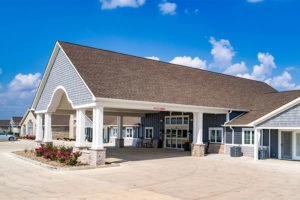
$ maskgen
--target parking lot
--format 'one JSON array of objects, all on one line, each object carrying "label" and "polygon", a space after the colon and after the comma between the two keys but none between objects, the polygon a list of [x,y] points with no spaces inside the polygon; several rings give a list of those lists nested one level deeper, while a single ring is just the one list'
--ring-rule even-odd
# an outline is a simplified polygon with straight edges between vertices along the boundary
[{"label": "parking lot", "polygon": [[295,161],[271,160],[261,160],[256,162],[250,158],[244,157],[234,158],[224,155],[209,155],[201,158],[191,157],[187,152],[175,150],[135,148],[114,149],[110,147],[108,151],[108,157],[120,160],[117,167],[112,167],[83,170],[52,170],[18,158],[11,155],[10,152],[25,149],[32,149],[35,145],[34,141],[21,140],[10,142],[0,142],[0,199],[300,199],[300,163]]}]

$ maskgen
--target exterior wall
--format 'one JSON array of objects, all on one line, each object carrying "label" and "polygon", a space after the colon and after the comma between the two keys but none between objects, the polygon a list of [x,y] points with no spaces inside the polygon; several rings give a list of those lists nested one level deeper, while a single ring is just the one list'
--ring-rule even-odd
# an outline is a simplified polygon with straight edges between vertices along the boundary
[{"label": "exterior wall", "polygon": [[52,126],[52,138],[55,140],[59,138],[59,139],[68,138],[69,138],[69,126]]},{"label": "exterior wall", "polygon": [[[208,142],[209,138],[209,128],[212,127],[222,127],[222,126],[226,121],[226,115],[224,114],[203,114],[203,142]],[[223,135],[224,133],[226,131],[223,131]]]},{"label": "exterior wall", "polygon": [[224,154],[224,144],[214,143],[210,143],[208,151],[210,153]]},{"label": "exterior wall", "polygon": [[30,111],[21,125],[21,129],[20,133],[21,133],[20,135],[24,136],[28,134],[29,134],[28,127],[29,121],[31,120],[33,128],[31,136],[32,135],[36,135],[36,119],[33,113],[31,112]]},{"label": "exterior wall", "polygon": [[270,157],[273,158],[278,158],[278,130],[271,130],[270,139],[271,140],[270,143]]},{"label": "exterior wall", "polygon": [[226,154],[230,154],[230,148],[233,146],[240,146],[244,157],[245,156],[253,157],[254,150],[254,146],[246,146],[242,145],[242,127],[233,127],[234,133],[234,140],[232,143],[232,134],[233,134],[231,129],[227,127],[226,128],[226,144],[224,148],[224,153]]},{"label": "exterior wall", "polygon": [[50,73],[43,92],[36,107],[36,111],[47,110],[47,106],[50,104],[51,98],[55,90],[59,86],[63,86],[66,90],[68,96],[72,102],[74,106],[92,103],[93,96],[84,83],[63,52],[63,51],[59,50],[51,71]]},{"label": "exterior wall", "polygon": [[[141,122],[142,126],[140,129],[140,137],[144,137],[145,131],[145,127],[153,127],[154,135],[153,139],[158,139],[160,133],[164,133],[165,129],[165,118],[166,116],[170,116],[170,112],[159,112],[161,113],[147,114],[146,115],[146,116],[141,118]],[[171,114],[172,116],[183,115],[189,115],[189,131],[193,132],[192,131],[193,129],[193,122],[190,120],[193,119],[193,114],[191,113],[173,112]],[[192,142],[192,137],[190,139]]]},{"label": "exterior wall", "polygon": [[[243,156],[252,157],[254,156],[254,146],[242,146],[241,144],[241,151]],[[232,145],[226,144],[224,151],[226,155],[227,154],[230,155],[230,148],[233,146],[238,146],[236,145]]]},{"label": "exterior wall", "polygon": [[300,127],[300,104],[297,105],[285,111],[258,125],[258,127]]},{"label": "exterior wall", "polygon": [[[138,133],[138,129],[139,129],[138,127],[130,126],[125,126],[125,127],[123,127],[122,131],[124,142],[124,146],[133,146],[135,147],[139,140]],[[107,126],[103,129],[107,129],[103,131],[105,132],[103,133],[107,133],[108,137],[108,141],[107,143],[115,144],[116,137],[113,137],[109,134],[111,134],[111,128],[114,127],[118,127],[116,126]],[[134,134],[133,133],[133,138],[125,137],[124,136],[126,129],[126,127],[129,128],[127,127],[133,128]]]},{"label": "exterior wall", "polygon": [[236,127],[238,128],[234,128],[234,144],[242,144],[242,128],[240,127]]},{"label": "exterior wall", "polygon": [[226,127],[225,130],[226,134],[225,132],[225,142],[223,143],[228,144],[232,144],[232,130],[228,127]]}]

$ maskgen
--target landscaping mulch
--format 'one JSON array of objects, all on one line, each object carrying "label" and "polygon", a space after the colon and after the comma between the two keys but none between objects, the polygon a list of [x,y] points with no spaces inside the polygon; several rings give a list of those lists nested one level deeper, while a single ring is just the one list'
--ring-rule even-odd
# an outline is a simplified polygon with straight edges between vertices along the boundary
[{"label": "landscaping mulch", "polygon": [[22,150],[24,151],[19,151],[11,152],[19,156],[35,161],[57,168],[65,168],[86,167],[90,167],[89,165],[78,162],[77,164],[73,166],[69,165],[64,164],[66,163],[61,163],[57,161],[52,161],[48,159],[46,159],[42,157],[37,157],[34,151],[35,150]]}]

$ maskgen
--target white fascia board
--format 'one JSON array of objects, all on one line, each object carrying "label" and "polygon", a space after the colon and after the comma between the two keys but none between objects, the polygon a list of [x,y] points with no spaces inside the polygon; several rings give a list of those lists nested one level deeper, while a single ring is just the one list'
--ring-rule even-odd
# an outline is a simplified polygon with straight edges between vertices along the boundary
[{"label": "white fascia board", "polygon": [[292,107],[300,103],[300,97],[298,97],[298,98],[286,104],[271,112],[256,120],[250,123],[253,126],[255,126],[275,116]]},{"label": "white fascia board", "polygon": [[234,110],[230,108],[209,107],[188,105],[178,104],[165,103],[153,102],[142,101],[130,100],[117,99],[109,98],[96,98],[96,100],[101,106],[106,107],[112,108],[129,109],[137,109],[153,111],[159,111],[190,112],[200,112],[204,113],[223,114],[227,114],[229,110]]},{"label": "white fascia board", "polygon": [[289,131],[300,130],[300,127],[255,127],[260,130],[265,129],[273,129],[278,130]]},{"label": "white fascia board", "polygon": [[45,85],[48,79],[48,77],[52,68],[54,62],[58,53],[59,49],[61,48],[58,43],[57,41],[55,45],[55,46],[52,52],[51,56],[49,60],[43,76],[40,83],[37,91],[32,104],[31,109],[34,110],[35,110],[36,107],[41,95]]}]

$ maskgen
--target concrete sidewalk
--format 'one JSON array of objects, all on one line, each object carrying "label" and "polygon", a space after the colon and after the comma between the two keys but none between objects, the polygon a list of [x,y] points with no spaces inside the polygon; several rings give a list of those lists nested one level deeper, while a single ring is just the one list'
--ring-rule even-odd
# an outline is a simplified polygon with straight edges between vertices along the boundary
[{"label": "concrete sidewalk", "polygon": [[124,160],[118,167],[66,171],[50,170],[12,156],[8,152],[25,148],[29,149],[34,147],[34,141],[22,141],[13,142],[0,142],[0,199],[274,199],[300,199],[300,162],[273,160],[261,160],[256,162],[247,157],[234,158],[224,155],[211,155],[201,158],[190,157],[187,152],[172,150],[144,149],[133,149],[127,148],[118,150],[112,149],[108,150],[112,157],[118,157]]}]

